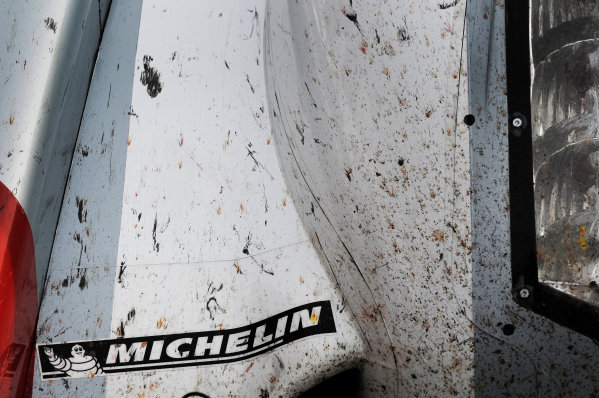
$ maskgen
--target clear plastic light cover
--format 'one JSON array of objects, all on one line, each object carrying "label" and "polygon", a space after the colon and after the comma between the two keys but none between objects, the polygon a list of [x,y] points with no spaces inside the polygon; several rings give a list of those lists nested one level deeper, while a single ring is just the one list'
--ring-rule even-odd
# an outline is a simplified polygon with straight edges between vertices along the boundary
[{"label": "clear plastic light cover", "polygon": [[531,63],[533,74],[531,91],[534,183],[535,187],[535,207],[539,280],[560,290],[595,304],[599,304],[599,175],[599,1],[530,0],[531,34]]}]

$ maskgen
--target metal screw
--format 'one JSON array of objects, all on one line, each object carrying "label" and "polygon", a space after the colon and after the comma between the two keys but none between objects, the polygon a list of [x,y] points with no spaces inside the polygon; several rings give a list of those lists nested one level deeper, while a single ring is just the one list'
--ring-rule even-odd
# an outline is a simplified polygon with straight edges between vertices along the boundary
[{"label": "metal screw", "polygon": [[530,295],[530,291],[526,288],[522,288],[519,292],[519,296],[523,299],[527,299]]},{"label": "metal screw", "polygon": [[514,118],[512,122],[512,125],[517,128],[521,127],[523,124],[523,122],[521,118],[517,117],[518,118]]}]

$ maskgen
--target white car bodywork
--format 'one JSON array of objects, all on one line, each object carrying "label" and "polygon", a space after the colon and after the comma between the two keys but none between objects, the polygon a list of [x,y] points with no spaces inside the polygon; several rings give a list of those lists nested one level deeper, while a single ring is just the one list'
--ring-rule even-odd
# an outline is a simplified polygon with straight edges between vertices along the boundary
[{"label": "white car bodywork", "polygon": [[[69,59],[82,19],[55,14],[56,31],[41,25],[49,9],[38,9],[35,36],[51,47],[60,38],[49,59],[26,43],[23,52],[46,63],[27,62],[41,82],[24,75],[2,87],[13,96],[1,98],[3,129],[12,133],[1,149],[11,153],[0,170],[2,182],[12,190],[27,211],[36,242],[41,305],[38,326],[33,396],[180,397],[193,392],[212,396],[296,396],[338,373],[360,367],[363,396],[592,396],[598,367],[590,359],[598,349],[589,339],[520,308],[511,298],[505,65],[503,1],[464,2],[294,1],[267,0],[224,2],[113,0],[89,87],[57,224],[41,219],[38,203],[50,192],[39,179],[51,170],[66,170],[71,152],[66,150],[62,167],[55,166],[58,144],[41,145],[40,131],[57,131],[57,113],[47,106],[69,85],[47,76],[65,76],[51,67]],[[270,333],[280,339],[294,331],[320,327],[319,310],[294,310],[314,302],[330,304],[335,331],[298,338],[250,357],[232,356]],[[215,357],[227,363],[187,363],[204,332],[228,337]],[[255,326],[290,310],[283,333]],[[60,8],[89,19],[92,4],[63,2]],[[24,20],[33,11],[13,5]],[[462,119],[472,113],[477,121],[469,128]],[[37,163],[39,144],[50,154]],[[156,344],[161,336],[186,340]],[[23,94],[48,85],[44,95]],[[101,12],[95,32],[99,36],[104,17]],[[125,370],[109,367],[120,362],[131,366]],[[506,336],[504,326],[512,324],[516,332]],[[3,78],[14,73],[1,63]],[[51,195],[62,197],[60,183]],[[103,343],[109,357],[98,356]]]}]

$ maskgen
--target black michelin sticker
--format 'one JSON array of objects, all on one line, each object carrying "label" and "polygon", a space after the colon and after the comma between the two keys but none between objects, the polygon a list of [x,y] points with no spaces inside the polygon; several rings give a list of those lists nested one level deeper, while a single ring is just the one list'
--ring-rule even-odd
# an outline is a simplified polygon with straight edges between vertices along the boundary
[{"label": "black michelin sticker", "polygon": [[218,364],[240,361],[265,353],[281,346],[309,336],[336,332],[330,301],[321,301],[300,306],[270,317],[262,321],[234,329],[151,336],[37,345],[42,380],[62,378],[91,377],[128,372]]}]

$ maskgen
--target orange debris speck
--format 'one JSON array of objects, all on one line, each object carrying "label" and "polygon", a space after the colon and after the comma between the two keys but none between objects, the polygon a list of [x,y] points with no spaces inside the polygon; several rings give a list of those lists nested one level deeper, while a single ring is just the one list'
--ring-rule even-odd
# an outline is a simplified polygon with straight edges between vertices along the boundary
[{"label": "orange debris speck", "polygon": [[179,144],[180,148],[183,144],[183,137],[184,136],[180,135]]},{"label": "orange debris speck", "polygon": [[14,117],[12,115],[9,119],[9,124],[12,125],[13,125],[14,121]]},{"label": "orange debris speck", "polygon": [[221,215],[221,211],[222,212],[220,205],[217,210],[217,214],[220,215]]},{"label": "orange debris speck", "polygon": [[586,230],[586,225],[583,225],[579,230],[579,235],[578,242],[580,243],[582,251],[583,250],[587,250],[588,246],[584,238],[584,234]]},{"label": "orange debris speck", "polygon": [[444,241],[444,232],[440,230],[434,230],[432,235],[434,241]]},{"label": "orange debris speck", "polygon": [[271,138],[268,138],[267,140],[267,144],[268,146],[271,142]]},{"label": "orange debris speck", "polygon": [[245,209],[244,208],[243,204],[240,204],[240,211],[243,212],[244,212]]},{"label": "orange debris speck", "polygon": [[181,160],[178,164],[178,168],[181,169],[182,168],[182,164]]},{"label": "orange debris speck", "polygon": [[142,348],[146,347],[147,346],[147,342],[142,342],[141,347]]},{"label": "orange debris speck", "polygon": [[253,367],[254,363],[255,362],[251,362],[249,366],[247,367],[245,371],[246,373]]},{"label": "orange debris speck", "polygon": [[304,282],[303,278],[300,274],[299,281],[300,279],[300,284],[303,284]]},{"label": "orange debris speck", "polygon": [[286,199],[284,199],[282,203],[285,208],[286,205]]},{"label": "orange debris speck", "polygon": [[127,145],[130,146],[131,144],[131,138],[128,138]]}]

